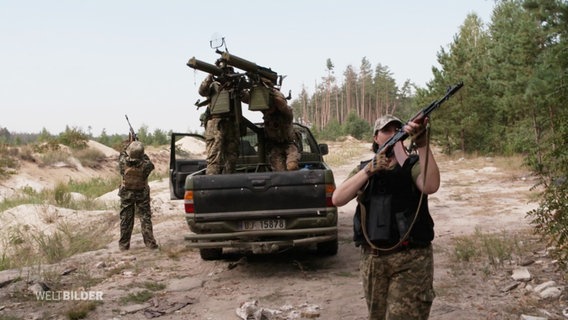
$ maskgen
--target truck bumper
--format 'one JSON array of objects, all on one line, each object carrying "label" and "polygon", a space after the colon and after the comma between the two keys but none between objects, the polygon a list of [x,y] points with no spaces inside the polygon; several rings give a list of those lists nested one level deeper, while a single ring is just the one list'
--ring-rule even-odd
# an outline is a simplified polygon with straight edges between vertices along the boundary
[{"label": "truck bumper", "polygon": [[303,246],[337,240],[337,227],[327,227],[325,228],[315,228],[284,230],[255,231],[209,234],[192,234],[185,236],[185,240],[189,241],[187,246],[194,248],[230,248],[249,249],[256,253],[264,253],[275,252],[281,249],[290,247]]}]

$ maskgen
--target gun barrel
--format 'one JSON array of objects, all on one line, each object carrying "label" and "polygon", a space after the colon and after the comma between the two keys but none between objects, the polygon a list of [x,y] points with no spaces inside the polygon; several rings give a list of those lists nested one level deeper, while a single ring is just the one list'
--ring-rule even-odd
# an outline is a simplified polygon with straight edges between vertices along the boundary
[{"label": "gun barrel", "polygon": [[263,77],[268,79],[274,83],[276,83],[278,78],[278,74],[272,70],[259,66],[255,63],[239,57],[231,54],[227,52],[222,52],[222,57],[228,64],[240,69],[253,73],[258,73]]},{"label": "gun barrel", "polygon": [[212,64],[199,60],[194,57],[191,57],[186,65],[194,69],[206,72],[212,74],[216,76],[220,76],[223,74],[223,70],[220,68]]},{"label": "gun barrel", "polygon": [[[421,119],[426,116],[429,116],[431,112],[438,108],[441,104],[447,100],[460,89],[464,86],[462,81],[454,86],[449,88],[446,93],[445,96],[440,99],[433,102],[428,106],[421,110],[408,121],[407,123]],[[391,136],[377,151],[377,153],[386,152],[387,154],[391,153],[394,145],[399,141],[405,140],[408,136],[407,132],[402,131],[398,131],[395,135]]]}]

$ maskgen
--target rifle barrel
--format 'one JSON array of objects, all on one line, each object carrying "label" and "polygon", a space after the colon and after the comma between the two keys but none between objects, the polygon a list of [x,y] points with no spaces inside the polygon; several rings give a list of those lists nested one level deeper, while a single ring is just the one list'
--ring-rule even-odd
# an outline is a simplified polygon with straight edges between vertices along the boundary
[{"label": "rifle barrel", "polygon": [[194,57],[191,57],[187,63],[187,67],[188,66],[194,69],[206,72],[212,74],[216,76],[220,76],[223,74],[223,70],[215,65],[199,60]]},{"label": "rifle barrel", "polygon": [[[418,120],[427,116],[433,111],[440,106],[443,102],[447,100],[454,94],[463,86],[463,82],[460,82],[455,85],[451,87],[447,90],[445,95],[440,99],[433,102],[429,105],[421,110],[410,119],[407,123]],[[376,153],[386,152],[387,156],[392,150],[392,147],[399,141],[405,140],[409,135],[405,132],[401,130],[387,140],[387,142],[378,149]]]},{"label": "rifle barrel", "polygon": [[239,57],[231,54],[227,52],[222,52],[221,55],[222,57],[228,64],[240,69],[253,73],[258,73],[263,77],[268,79],[274,83],[276,83],[278,78],[278,74],[272,70],[262,67],[260,67],[255,63]]}]

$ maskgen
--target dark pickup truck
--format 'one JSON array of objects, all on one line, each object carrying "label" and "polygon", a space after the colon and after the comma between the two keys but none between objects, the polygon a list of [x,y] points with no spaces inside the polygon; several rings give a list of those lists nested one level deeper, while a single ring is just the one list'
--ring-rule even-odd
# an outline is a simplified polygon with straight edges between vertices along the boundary
[{"label": "dark pickup truck", "polygon": [[[276,172],[271,170],[264,156],[264,138],[262,125],[247,122],[245,135],[241,137],[240,153],[235,174],[205,175],[206,166],[203,137],[195,134],[171,133],[170,175],[170,199],[183,199],[187,223],[191,232],[186,238],[189,247],[199,248],[202,260],[213,260],[221,258],[224,249],[232,248],[257,253],[272,253],[300,246],[313,246],[320,255],[335,255],[338,249],[337,208],[332,204],[331,197],[335,189],[335,183],[332,171],[322,158],[328,151],[328,145],[318,144],[308,128],[299,124],[294,124],[301,153],[300,170]],[[189,140],[194,143],[182,143]]]}]

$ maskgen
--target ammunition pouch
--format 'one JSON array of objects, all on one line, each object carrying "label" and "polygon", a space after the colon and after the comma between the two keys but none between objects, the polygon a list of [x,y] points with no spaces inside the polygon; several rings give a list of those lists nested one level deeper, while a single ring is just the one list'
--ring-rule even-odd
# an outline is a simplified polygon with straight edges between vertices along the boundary
[{"label": "ammunition pouch", "polygon": [[200,116],[200,118],[201,126],[205,127],[207,122],[211,117],[210,109],[208,107]]},{"label": "ammunition pouch", "polygon": [[250,93],[250,97],[249,110],[252,111],[263,111],[269,109],[270,103],[270,93],[271,89],[264,86],[256,86],[251,89]]},{"label": "ammunition pouch", "polygon": [[230,111],[231,102],[230,97],[230,92],[226,90],[223,90],[222,86],[218,82],[212,83],[212,95],[210,99],[210,112],[212,115],[226,113]]},{"label": "ammunition pouch", "polygon": [[[390,209],[388,214],[367,214],[367,232],[369,239],[373,244],[381,246],[389,246],[405,239],[402,239],[408,231],[410,224],[410,220],[406,212],[398,212],[393,215],[390,215]],[[353,228],[354,234],[353,239],[357,246],[366,242],[363,233],[360,214],[360,208],[358,206],[356,212],[353,218]],[[391,221],[392,217],[396,221]]]}]

